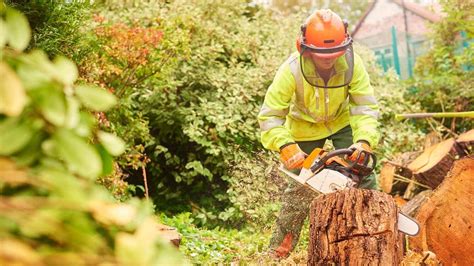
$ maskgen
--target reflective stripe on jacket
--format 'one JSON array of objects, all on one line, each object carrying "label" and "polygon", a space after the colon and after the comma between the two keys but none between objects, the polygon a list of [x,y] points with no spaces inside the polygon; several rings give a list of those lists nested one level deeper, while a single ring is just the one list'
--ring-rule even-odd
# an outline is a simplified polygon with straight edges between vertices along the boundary
[{"label": "reflective stripe on jacket", "polygon": [[[267,91],[264,102],[258,115],[258,119],[261,131],[261,142],[265,148],[278,151],[281,146],[287,143],[297,141],[307,141],[324,139],[350,124],[353,131],[353,142],[363,139],[368,141],[373,148],[379,140],[378,123],[378,105],[367,73],[359,56],[354,54],[354,63],[348,61],[349,56],[342,56],[337,59],[334,67],[335,73],[330,77],[327,86],[336,86],[341,84],[352,75],[352,80],[348,86],[334,89],[316,88],[305,81],[300,69],[300,55],[296,52],[289,57],[287,61],[280,66],[272,83]],[[318,78],[318,85],[325,86],[323,79]]]}]

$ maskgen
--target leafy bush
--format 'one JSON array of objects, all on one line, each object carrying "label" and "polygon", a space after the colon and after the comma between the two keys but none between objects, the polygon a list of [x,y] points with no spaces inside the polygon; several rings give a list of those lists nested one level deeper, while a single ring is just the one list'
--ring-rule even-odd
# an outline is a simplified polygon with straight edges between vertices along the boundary
[{"label": "leafy bush", "polygon": [[[223,221],[241,223],[243,216],[237,202],[231,202],[238,198],[229,191],[230,184],[236,184],[236,177],[232,176],[232,167],[245,161],[245,169],[258,169],[262,156],[249,158],[249,154],[262,148],[258,140],[258,125],[256,119],[264,94],[278,66],[293,49],[297,26],[290,22],[291,18],[272,17],[271,13],[248,5],[245,1],[235,0],[223,3],[218,1],[202,1],[198,3],[187,3],[180,1],[160,5],[143,3],[135,7],[109,6],[96,15],[92,30],[93,42],[88,45],[96,51],[80,64],[80,71],[87,80],[115,92],[119,97],[119,107],[105,114],[111,129],[127,141],[127,152],[119,161],[130,183],[142,185],[142,169],[146,167],[150,192],[158,209],[195,211],[202,222]],[[160,38],[146,43],[147,36],[154,33]],[[288,35],[289,30],[283,30],[294,25],[295,34]],[[131,58],[136,54],[142,61]]]},{"label": "leafy bush", "polygon": [[[149,148],[151,163],[150,171],[153,176],[161,176],[155,183],[156,190],[155,198],[158,206],[166,207],[159,203],[164,201],[168,204],[189,206],[192,202],[200,206],[194,210],[202,213],[198,217],[209,220],[216,219],[228,222],[236,221],[228,217],[242,217],[236,202],[237,198],[229,195],[229,185],[240,180],[230,172],[232,166],[238,164],[247,169],[258,169],[261,161],[253,152],[263,149],[258,139],[258,125],[256,118],[265,93],[278,66],[293,49],[297,26],[290,22],[294,17],[283,18],[271,16],[268,11],[250,8],[245,1],[230,1],[224,2],[206,1],[191,5],[177,1],[167,6],[170,11],[165,20],[171,27],[180,29],[179,35],[187,45],[188,53],[177,53],[178,63],[172,78],[178,84],[155,91],[148,100],[147,113],[150,120],[151,132],[157,141],[157,146]],[[254,172],[247,171],[251,179]],[[234,215],[228,212],[235,209]]]},{"label": "leafy bush", "polygon": [[41,49],[24,53],[30,38],[30,30],[25,16],[14,9],[0,6],[0,26],[2,30],[0,41],[0,75],[0,159],[0,246],[0,265],[53,265],[57,264],[78,265],[92,265],[106,263],[112,265],[185,264],[176,250],[160,238],[152,207],[149,203],[133,200],[120,204],[114,200],[104,187],[95,184],[95,178],[112,172],[112,157],[121,154],[124,149],[124,143],[114,135],[98,129],[96,121],[91,111],[105,111],[116,103],[116,97],[99,87],[83,84],[74,84],[78,74],[76,65],[64,57],[56,57],[52,62]]},{"label": "leafy bush", "polygon": [[[474,47],[472,43],[474,36],[474,30],[472,26],[472,14],[474,10],[473,2],[466,1],[442,0],[441,4],[446,15],[440,22],[433,25],[434,33],[432,37],[433,41],[433,48],[425,55],[417,59],[415,67],[415,76],[410,89],[405,98],[409,101],[420,103],[424,111],[431,112],[457,112],[474,110],[474,76],[472,71],[474,67]],[[437,128],[442,132],[450,131],[461,132],[472,129],[473,125],[472,119],[444,119],[440,122],[445,126]],[[422,121],[417,121],[419,125],[428,129],[428,125]]]}]

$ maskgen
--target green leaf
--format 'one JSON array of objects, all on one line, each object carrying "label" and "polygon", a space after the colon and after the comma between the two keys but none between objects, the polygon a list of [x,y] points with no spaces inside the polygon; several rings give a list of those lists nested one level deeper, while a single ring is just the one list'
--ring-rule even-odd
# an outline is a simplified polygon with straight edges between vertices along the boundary
[{"label": "green leaf", "polygon": [[21,80],[24,86],[26,91],[33,89],[48,86],[51,84],[52,78],[45,74],[41,71],[39,69],[36,65],[32,64],[28,64],[21,62],[17,67],[17,75]]},{"label": "green leaf", "polygon": [[98,138],[100,142],[109,153],[114,156],[117,156],[121,154],[125,151],[125,144],[123,140],[113,134],[101,131],[100,130],[97,134]]},{"label": "green leaf", "polygon": [[213,176],[209,169],[205,168],[200,161],[191,161],[193,162],[188,162],[185,167],[187,169],[192,169],[193,171],[192,173],[193,175],[200,174],[209,178],[209,180],[212,180]]},{"label": "green leaf", "polygon": [[41,152],[42,148],[42,145],[43,141],[46,137],[46,133],[45,133],[41,131],[33,135],[32,138],[19,153],[15,154],[15,161],[18,165],[23,166],[31,165],[32,164],[36,161],[38,160],[41,155],[45,155]]},{"label": "green leaf", "polygon": [[86,140],[80,137],[71,131],[66,129],[60,129],[53,135],[53,139],[55,146],[60,158],[65,162],[69,170],[82,176],[94,179],[102,172],[102,164],[100,156],[94,147],[86,142]]},{"label": "green leaf", "polygon": [[79,101],[75,98],[70,96],[66,98],[67,108],[65,126],[68,128],[74,128],[79,124],[80,120],[80,110],[79,112],[80,105]]},{"label": "green leaf", "polygon": [[8,34],[6,24],[3,19],[0,18],[0,49],[2,49],[5,45],[7,41],[7,36]]},{"label": "green leaf", "polygon": [[23,14],[16,10],[9,7],[6,12],[6,23],[8,38],[9,45],[16,50],[22,51],[28,46],[31,36],[31,32],[27,18]]},{"label": "green leaf", "polygon": [[17,118],[8,118],[1,122],[0,123],[0,155],[10,155],[22,149],[31,139],[36,131],[34,125],[25,121],[21,121]]},{"label": "green leaf", "polygon": [[95,127],[97,122],[94,116],[89,113],[85,112],[80,112],[79,117],[79,122],[77,126],[75,127],[74,132],[78,135],[82,137],[90,137],[92,133],[91,128]]},{"label": "green leaf", "polygon": [[107,175],[111,174],[113,170],[113,159],[112,157],[102,145],[98,145],[96,146],[98,150],[102,160],[102,167],[103,165],[102,171],[102,175],[106,176]]},{"label": "green leaf", "polygon": [[54,125],[59,126],[63,126],[66,120],[67,110],[66,101],[64,93],[58,88],[51,86],[40,88],[34,90],[30,92],[31,97],[34,99],[34,103],[39,106],[40,111],[46,119],[48,121]]},{"label": "green leaf", "polygon": [[31,51],[29,54],[25,54],[22,59],[28,64],[38,68],[38,70],[49,74],[52,75],[56,72],[56,68],[50,60],[46,52],[45,51],[36,49],[36,50]]},{"label": "green leaf", "polygon": [[76,94],[82,103],[87,107],[95,111],[104,111],[110,108],[116,104],[116,99],[114,95],[104,89],[95,86],[85,85],[80,85],[76,87]]},{"label": "green leaf", "polygon": [[22,112],[25,105],[27,101],[27,97],[22,84],[20,80],[16,74],[10,68],[7,64],[1,62],[0,65],[0,84],[0,112],[10,116],[18,116]]},{"label": "green leaf", "polygon": [[78,71],[76,65],[70,60],[62,56],[59,56],[54,59],[54,62],[53,62],[55,66],[57,71],[56,75],[59,80],[63,83],[67,85],[70,85],[74,83],[78,76]]}]

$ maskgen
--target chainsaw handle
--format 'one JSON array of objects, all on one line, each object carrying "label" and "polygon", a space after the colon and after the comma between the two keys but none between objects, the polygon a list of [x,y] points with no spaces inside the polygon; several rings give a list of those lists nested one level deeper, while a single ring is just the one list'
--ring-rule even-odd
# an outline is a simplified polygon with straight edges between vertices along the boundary
[{"label": "chainsaw handle", "polygon": [[353,153],[353,150],[351,149],[339,149],[330,152],[323,157],[316,163],[310,168],[313,173],[326,163],[327,160],[336,156],[343,155],[349,155]]},{"label": "chainsaw handle", "polygon": [[[344,167],[350,171],[354,169],[362,175],[360,176],[367,176],[372,172],[375,167],[376,163],[376,158],[374,154],[366,151],[361,151],[355,161],[350,162],[348,167]],[[311,171],[314,172],[321,168],[331,158],[341,155],[352,155],[355,149],[339,149],[330,152],[323,157],[316,163],[311,167]],[[361,156],[364,156],[364,159],[362,163],[358,163]],[[370,161],[372,163],[369,165]]]}]

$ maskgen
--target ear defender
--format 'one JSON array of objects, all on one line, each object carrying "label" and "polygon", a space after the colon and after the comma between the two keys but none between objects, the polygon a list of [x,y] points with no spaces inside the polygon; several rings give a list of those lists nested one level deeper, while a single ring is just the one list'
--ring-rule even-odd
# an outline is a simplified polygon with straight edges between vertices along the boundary
[{"label": "ear defender", "polygon": [[306,36],[306,24],[302,24],[300,27],[300,29],[301,31],[299,36],[296,41],[296,46],[299,53],[301,53],[302,48],[301,47],[302,42],[304,44],[306,41],[305,34]]},{"label": "ear defender", "polygon": [[343,18],[343,22],[345,30],[345,34],[348,35],[348,24],[349,26],[348,20],[344,19]]}]

